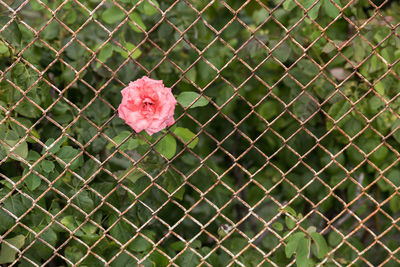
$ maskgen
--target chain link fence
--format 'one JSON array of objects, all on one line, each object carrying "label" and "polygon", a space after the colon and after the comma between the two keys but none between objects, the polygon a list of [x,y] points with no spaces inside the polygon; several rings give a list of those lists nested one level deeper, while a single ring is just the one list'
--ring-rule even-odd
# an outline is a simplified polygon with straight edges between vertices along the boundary
[{"label": "chain link fence", "polygon": [[[293,266],[319,265],[334,266],[399,266],[400,169],[399,164],[400,121],[399,110],[400,6],[396,1],[360,0],[252,0],[242,1],[158,0],[84,1],[0,0],[0,150],[0,263],[9,266]],[[121,99],[120,91],[131,81],[144,76],[160,80],[178,97],[174,126],[154,136],[134,132],[118,118],[117,109]],[[182,94],[192,96],[185,103],[179,100]]]}]

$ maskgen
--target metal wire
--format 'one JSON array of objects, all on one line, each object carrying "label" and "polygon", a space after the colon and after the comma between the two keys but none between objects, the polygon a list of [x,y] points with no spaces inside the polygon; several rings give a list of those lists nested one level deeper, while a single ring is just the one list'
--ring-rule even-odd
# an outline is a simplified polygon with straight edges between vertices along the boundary
[{"label": "metal wire", "polygon": [[[34,34],[32,41],[16,55],[16,60],[7,69],[1,70],[1,81],[5,81],[21,93],[21,99],[8,109],[0,107],[7,115],[0,123],[10,120],[26,130],[26,136],[12,147],[0,139],[2,145],[9,148],[11,153],[0,161],[0,166],[10,157],[20,157],[12,152],[30,137],[47,150],[33,165],[23,158],[18,159],[29,167],[30,171],[16,182],[0,172],[0,176],[13,185],[12,191],[0,200],[1,205],[15,191],[31,201],[32,205],[23,215],[17,216],[0,205],[0,209],[16,220],[15,224],[0,237],[0,242],[12,246],[5,240],[8,234],[18,227],[24,228],[38,240],[53,250],[53,254],[42,266],[49,264],[56,256],[77,267],[88,255],[92,255],[107,266],[124,252],[141,263],[155,250],[169,259],[170,265],[178,266],[174,261],[188,248],[201,259],[201,265],[212,266],[205,260],[216,250],[221,249],[233,259],[228,265],[236,264],[244,266],[238,258],[250,247],[264,256],[260,266],[267,262],[271,265],[278,266],[271,259],[271,255],[284,245],[284,241],[294,230],[283,237],[272,229],[271,224],[282,216],[283,210],[267,221],[254,210],[267,198],[282,210],[300,197],[312,207],[295,229],[302,229],[301,222],[317,214],[327,223],[321,234],[334,231],[342,237],[341,243],[328,254],[322,263],[329,260],[338,266],[343,265],[331,256],[343,245],[351,247],[358,255],[349,265],[359,262],[372,266],[363,254],[377,243],[388,252],[389,256],[380,266],[391,260],[400,261],[395,255],[400,250],[392,251],[379,239],[394,228],[399,230],[398,221],[381,208],[397,193],[380,203],[367,192],[380,178],[395,187],[383,174],[400,160],[400,154],[370,122],[387,110],[400,119],[399,115],[390,106],[391,100],[387,100],[373,90],[374,86],[390,74],[400,80],[393,67],[400,59],[390,64],[375,50],[391,36],[399,37],[395,30],[399,25],[393,25],[378,11],[388,0],[378,6],[370,0],[369,4],[375,9],[375,13],[359,26],[343,12],[358,0],[350,0],[343,8],[331,1],[341,14],[324,27],[311,19],[308,13],[319,1],[306,9],[296,0],[296,5],[304,11],[305,15],[288,29],[272,15],[285,1],[271,9],[259,0],[246,0],[235,10],[225,1],[218,2],[232,13],[232,18],[218,31],[201,15],[218,0],[209,1],[201,10],[196,9],[191,0],[173,0],[167,9],[163,10],[149,1],[161,15],[160,20],[151,28],[146,31],[128,17],[144,0],[140,0],[128,11],[117,1],[111,1],[127,15],[112,31],[93,15],[105,4],[104,0],[92,11],[78,0],[64,0],[54,11],[41,1],[37,0],[52,16],[39,30],[34,29],[17,14],[31,1],[27,0],[14,10],[5,1],[0,0],[0,4],[12,14],[12,18],[0,31],[3,32],[14,20],[22,24]],[[122,88],[126,86],[116,75],[129,61],[133,62],[149,76],[166,61],[181,73],[171,88],[175,87],[184,80],[189,82],[217,111],[203,124],[185,109],[176,121],[184,117],[189,118],[201,129],[192,139],[205,135],[218,145],[207,157],[201,157],[187,147],[175,155],[169,162],[179,158],[186,150],[201,163],[187,176],[170,163],[155,178],[140,167],[139,163],[153,150],[148,151],[137,161],[119,148],[112,139],[104,133],[104,129],[116,116],[117,111],[101,94],[112,81],[117,82]],[[145,206],[152,214],[152,218],[138,227],[123,216],[129,209],[122,212],[107,202],[107,198],[117,191],[114,187],[108,194],[102,195],[89,185],[99,172],[104,172],[118,180],[117,176],[103,166],[118,153],[123,155],[153,182],[138,195],[122,183],[118,185],[135,197],[130,207],[140,204]],[[32,130],[44,120],[48,120],[63,132],[54,143],[66,136],[82,150],[69,162],[65,162],[49,151],[50,147],[32,134]],[[22,223],[22,219],[34,209],[43,212],[51,221],[69,233],[69,237],[64,243],[54,247],[40,237],[52,224],[37,232]],[[169,168],[182,176],[185,182],[177,188],[175,192],[188,185],[201,196],[189,209],[176,201],[168,191],[155,182]],[[236,255],[223,245],[223,241],[230,237],[231,233],[221,239],[206,229],[217,217],[225,219],[238,234],[249,242]],[[319,176],[333,164],[337,165],[357,187],[357,195],[350,201],[346,201],[334,191],[345,183],[347,178],[332,187]],[[112,36],[127,22],[134,23],[145,35],[133,51],[129,51]],[[74,31],[56,15],[68,2],[73,2],[88,13],[88,19]],[[57,50],[40,36],[43,31],[54,20],[72,35],[70,41]],[[35,43],[40,43],[56,55],[44,70],[40,70],[22,56]],[[112,42],[130,55],[115,71],[97,58],[99,51]],[[29,88],[21,88],[5,75],[20,62],[32,68],[39,77]],[[92,21],[108,34],[108,38],[94,51],[76,36]],[[28,101],[42,112],[42,116],[30,127],[26,127],[10,115],[22,101]],[[38,82],[44,82],[59,95],[46,110],[26,96]],[[81,69],[74,68],[60,56],[75,40],[92,56]],[[194,21],[183,30],[168,19],[167,14],[180,2],[186,3],[196,14]],[[256,2],[270,14],[257,28],[250,28],[238,15],[251,2]],[[165,52],[149,35],[162,24],[167,24],[179,33],[179,39]],[[392,32],[377,45],[372,44],[361,32],[369,22],[379,18]],[[306,18],[322,33],[307,47],[303,47],[291,34]],[[147,69],[140,60],[129,57],[145,43],[150,44],[162,54],[162,60],[151,69]],[[206,86],[201,87],[186,77],[189,70],[201,60],[217,73]],[[389,67],[385,74],[372,83],[360,73],[359,68],[374,55]],[[351,61],[341,51],[356,38],[360,38],[371,47],[372,53],[358,63]],[[59,88],[44,75],[58,61],[74,73],[74,79],[63,88]],[[306,53],[322,38],[326,39],[338,52],[322,66]],[[233,53],[233,57],[219,69],[203,55],[217,41],[221,42]],[[169,54],[182,41],[199,55],[185,70],[169,58]],[[101,126],[96,125],[83,113],[96,100],[100,100],[115,113]],[[237,49],[224,40],[221,33],[236,21],[252,36]],[[184,35],[201,21],[216,36],[201,50]],[[111,73],[110,79],[98,88],[81,78],[82,74],[94,61]],[[66,126],[61,125],[49,115],[49,111],[62,99],[77,111],[78,115]],[[318,74],[304,86],[289,72],[304,58],[312,62],[319,70]],[[276,23],[286,35],[273,47],[269,47],[255,35],[269,21]],[[272,54],[288,39],[304,52],[291,66],[287,66]],[[85,106],[79,107],[65,96],[65,92],[78,81],[83,84],[93,92],[94,96]],[[385,107],[372,118],[368,118],[354,107],[367,95],[372,93],[385,103]],[[48,155],[63,163],[65,170],[57,178],[51,181],[35,169]],[[325,31],[341,18],[354,28],[354,33],[347,41],[337,44]],[[220,106],[202,92],[217,82],[223,82],[234,90],[234,94]],[[17,187],[32,173],[37,174],[49,187],[39,196],[34,198]],[[80,119],[84,119],[98,131],[86,144],[82,144],[67,132]],[[369,87],[368,91],[356,101],[349,99],[339,88],[355,75]],[[350,137],[337,123],[353,111],[366,120],[367,125],[355,135]],[[85,150],[100,136],[118,147],[103,162]],[[269,55],[254,67],[237,55],[251,42],[256,42]],[[343,59],[354,70],[342,81],[336,84],[326,72],[327,66],[338,58]],[[301,88],[301,92],[287,104],[272,90],[286,78],[290,78]],[[88,178],[84,178],[69,168],[73,161],[83,154],[98,164],[99,168]],[[239,93],[250,79],[255,79],[269,90],[255,105]],[[336,121],[322,107],[338,94],[351,103],[351,108]],[[252,110],[237,123],[221,111],[235,98],[241,98]],[[221,74],[236,59],[251,73],[240,85],[236,86]],[[272,60],[284,69],[280,78],[271,86],[256,72],[267,60]],[[320,77],[334,86],[335,90],[321,103],[305,89]],[[275,99],[285,108],[273,121],[267,121],[256,109],[268,97]],[[291,115],[301,126],[286,139],[270,126],[287,114]],[[56,219],[71,206],[87,218],[73,232]],[[49,192],[55,192],[68,202],[57,214],[52,214],[37,203]],[[367,158],[384,145],[395,154],[397,160],[382,170]],[[72,196],[68,196],[54,186],[68,172],[83,182],[83,186]],[[71,201],[86,189],[101,199],[101,204],[88,213]],[[318,112],[335,125],[319,138],[305,126]],[[205,129],[218,117],[222,117],[231,124],[234,130],[220,141]],[[380,136],[383,142],[366,154],[354,141],[368,129]],[[91,218],[103,204],[118,214],[118,219],[107,230]],[[103,234],[91,247],[74,235],[88,222],[98,227]],[[70,240],[75,240],[87,249],[87,254],[74,264],[60,252]],[[254,144],[270,131],[280,139],[283,145],[269,156]],[[338,161],[337,157],[350,147],[354,147],[365,159],[350,171]],[[140,235],[154,246],[145,258],[139,259],[125,248]],[[335,129],[350,141],[335,155],[322,144],[325,137],[331,134]],[[239,128],[251,116],[255,116],[268,126],[258,137],[252,139]],[[289,108],[304,95],[312,101],[316,108],[307,118],[299,119]],[[270,160],[285,148],[298,157],[298,162],[287,171],[283,171]],[[167,195],[170,199],[154,210],[140,199],[153,186]],[[108,233],[121,220],[135,229],[136,233],[125,245]],[[300,164],[308,168],[314,177],[300,188],[288,179],[287,175]],[[317,172],[305,160],[317,147],[331,156],[331,162]],[[157,213],[169,203],[173,203],[184,212],[184,216],[173,225],[167,224]],[[92,250],[105,238],[112,240],[120,247],[120,251],[108,261]],[[377,236],[365,223],[379,211],[392,222],[392,226]],[[201,169],[205,169],[219,181],[205,191],[201,190],[189,179]],[[315,145],[302,155],[290,146],[289,142],[303,131],[315,140]],[[257,171],[251,172],[239,162],[250,150],[255,150],[267,160]],[[204,163],[220,151],[234,162],[221,175]],[[268,189],[254,178],[267,166],[274,168],[283,177]],[[158,247],[171,235],[184,242],[186,247],[173,258]],[[140,232],[154,220],[163,225],[169,231],[156,243]],[[361,228],[370,233],[375,240],[361,252],[348,239]],[[233,197],[220,208],[206,195],[221,184],[231,192]],[[334,198],[344,206],[343,211],[331,219],[316,208],[329,198]],[[205,257],[189,245],[204,233],[217,244]],[[174,230],[184,219],[189,219],[202,229],[188,241]],[[298,192],[289,202],[283,203],[270,193],[285,181]],[[237,191],[221,179],[227,174],[238,169],[250,177]],[[328,194],[316,203],[306,195],[304,189],[316,180],[329,190]],[[355,177],[356,170],[366,162],[381,175],[372,183],[363,186],[363,177]],[[207,223],[202,223],[189,213],[202,203],[206,203],[217,212]],[[239,155],[221,145],[235,134],[249,142],[248,148]],[[264,193],[264,197],[254,205],[249,205],[241,194],[249,184],[256,184]],[[251,238],[239,227],[250,217],[255,217],[263,225],[263,229]],[[234,222],[222,212],[235,201],[247,208],[240,221]],[[375,210],[362,220],[355,214],[354,204],[368,198],[375,206]],[[280,242],[273,250],[265,252],[256,245],[266,233],[274,235]],[[359,222],[350,233],[344,233],[338,228],[344,216],[351,216]],[[32,247],[33,242],[17,252],[17,258],[10,266],[17,265],[22,258],[37,267],[35,262],[23,254]],[[156,146],[139,135],[151,148]]]}]

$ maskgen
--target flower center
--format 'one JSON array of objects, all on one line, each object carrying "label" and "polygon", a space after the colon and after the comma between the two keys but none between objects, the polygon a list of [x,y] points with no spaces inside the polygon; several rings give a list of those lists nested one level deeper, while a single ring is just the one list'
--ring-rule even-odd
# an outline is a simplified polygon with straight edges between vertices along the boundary
[{"label": "flower center", "polygon": [[147,115],[148,114],[153,113],[154,111],[154,102],[149,98],[145,98],[142,103],[142,112]]}]

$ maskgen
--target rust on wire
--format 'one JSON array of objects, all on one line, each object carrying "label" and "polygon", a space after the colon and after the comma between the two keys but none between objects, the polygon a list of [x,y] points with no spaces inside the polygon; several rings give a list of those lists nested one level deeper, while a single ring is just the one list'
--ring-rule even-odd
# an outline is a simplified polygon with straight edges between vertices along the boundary
[{"label": "rust on wire", "polygon": [[[140,0],[127,11],[117,0],[111,2],[127,15],[118,26],[110,30],[93,15],[107,0],[101,1],[92,11],[78,0],[64,1],[53,11],[42,0],[36,1],[53,16],[39,29],[34,29],[17,14],[31,1],[24,1],[17,9],[13,9],[4,0],[0,0],[0,5],[12,14],[12,19],[1,29],[0,34],[15,20],[22,24],[35,35],[30,43],[15,56],[16,60],[7,68],[0,71],[0,81],[5,81],[22,94],[21,99],[7,109],[0,107],[6,115],[0,124],[10,120],[24,129],[27,135],[12,147],[0,139],[0,144],[12,151],[4,159],[0,159],[0,165],[12,156],[19,158],[13,150],[30,137],[47,150],[33,164],[22,158],[18,159],[29,167],[30,171],[16,182],[0,172],[0,177],[12,185],[12,192],[17,192],[31,201],[33,205],[19,217],[1,206],[2,202],[12,195],[8,193],[0,199],[0,209],[16,220],[16,224],[0,236],[0,242],[12,246],[4,238],[17,227],[24,228],[38,240],[53,250],[53,254],[42,266],[49,264],[56,256],[77,267],[86,257],[74,264],[60,252],[71,239],[87,248],[86,256],[90,254],[107,266],[124,252],[141,263],[147,258],[139,259],[125,248],[139,236],[151,243],[153,247],[149,254],[156,251],[168,258],[170,266],[178,266],[174,261],[188,248],[202,260],[200,265],[211,266],[205,257],[190,246],[191,242],[204,233],[217,244],[208,254],[221,249],[233,259],[228,265],[236,264],[243,266],[238,257],[251,247],[263,256],[263,261],[258,266],[265,264],[279,266],[269,258],[273,253],[285,245],[284,241],[294,230],[281,237],[271,226],[282,214],[284,209],[300,197],[312,207],[295,228],[305,231],[300,224],[316,212],[325,222],[321,235],[333,231],[342,237],[341,243],[350,247],[358,254],[350,265],[360,261],[366,265],[373,266],[362,254],[377,243],[390,253],[386,263],[392,259],[400,263],[393,252],[378,239],[394,228],[400,230],[397,221],[381,208],[390,198],[381,204],[366,192],[374,183],[363,186],[364,175],[355,175],[358,167],[367,163],[380,173],[379,179],[387,179],[383,174],[400,160],[400,154],[370,122],[375,118],[369,119],[354,107],[368,94],[372,93],[385,103],[385,108],[377,113],[375,117],[388,110],[400,120],[398,113],[390,107],[391,100],[387,100],[373,90],[376,84],[390,74],[400,80],[399,76],[392,68],[400,59],[390,65],[375,49],[393,34],[400,39],[395,30],[398,25],[393,25],[378,11],[388,0],[378,5],[369,0],[369,4],[375,9],[375,13],[359,26],[343,12],[358,0],[350,0],[343,8],[331,1],[340,11],[340,15],[323,28],[307,14],[319,1],[305,9],[299,0],[292,0],[306,14],[291,27],[284,26],[272,15],[285,1],[270,9],[262,0],[241,1],[240,7],[235,9],[223,0],[211,0],[199,11],[190,0],[172,1],[165,11],[148,1],[161,15],[159,21],[146,31],[129,17],[144,0]],[[184,148],[201,163],[187,176],[171,164],[154,177],[138,165],[153,150],[151,149],[138,159],[119,149],[119,145],[103,132],[106,125],[117,116],[117,109],[100,95],[113,80],[122,87],[128,86],[115,75],[131,60],[149,76],[166,61],[181,73],[171,87],[176,87],[183,79],[191,84],[217,111],[203,124],[185,109],[175,120],[188,117],[200,130],[192,139],[205,135],[218,145],[204,158],[188,148]],[[122,183],[118,185],[135,197],[131,207],[140,203],[152,213],[151,219],[138,226],[123,217],[129,208],[122,212],[106,201],[118,188],[113,188],[108,194],[102,195],[88,184],[101,172],[105,172],[117,181],[128,176],[129,172],[121,178],[102,166],[118,153],[125,157],[152,181],[141,193],[137,194]],[[68,164],[50,151],[48,146],[32,134],[32,129],[44,120],[48,120],[63,132],[54,143],[66,137],[82,150]],[[55,248],[40,237],[47,230],[51,224],[37,232],[22,223],[22,218],[35,208],[49,216],[52,222],[69,233],[69,238]],[[172,198],[172,194],[155,182],[169,167],[182,176],[185,182],[177,188],[175,192],[188,185],[201,196],[189,209]],[[225,219],[239,235],[247,240],[247,245],[235,254],[222,244],[232,233],[220,238],[206,229],[218,217]],[[89,14],[87,21],[74,31],[56,16],[58,12],[69,2],[73,2]],[[37,41],[56,55],[44,70],[39,70],[21,55]],[[112,36],[127,22],[134,23],[145,35],[132,51],[128,50]],[[43,30],[54,20],[71,34],[71,39],[58,50],[39,36]],[[6,77],[7,73],[20,62],[37,72],[38,78],[29,88],[21,88]],[[94,50],[77,38],[77,34],[92,21],[108,33],[108,38]],[[25,99],[41,111],[42,115],[29,129],[10,115]],[[99,51],[111,42],[129,54],[124,62],[114,70],[98,59]],[[59,56],[74,42],[78,42],[91,56],[90,60],[78,70]],[[208,8],[217,2],[232,13],[232,17],[219,31],[201,16]],[[194,20],[186,29],[179,28],[166,16],[179,2],[183,2],[196,13]],[[307,47],[303,47],[290,33],[307,18],[322,33]],[[57,98],[45,109],[26,96],[38,82],[44,82],[57,93]],[[238,15],[251,2],[255,2],[268,11],[269,16],[256,28],[251,28]],[[378,17],[392,32],[376,46],[360,33],[367,24]],[[179,35],[178,40],[166,51],[154,42],[149,35],[162,24],[169,24]],[[375,56],[387,64],[388,70],[379,79],[372,83],[359,72],[359,67],[373,56]],[[358,36],[371,47],[372,53],[356,65],[341,51],[352,42]],[[103,125],[98,126],[85,116],[84,112],[95,100],[99,100],[115,112]],[[74,79],[62,89],[43,75],[58,61],[74,73]],[[78,107],[63,94],[78,81],[82,83],[93,92],[94,96],[84,107]],[[130,56],[145,43],[150,44],[164,56],[152,69],[146,68],[141,61]],[[221,33],[236,21],[251,35],[237,50],[222,38]],[[185,70],[169,58],[169,54],[182,41],[199,55]],[[291,66],[287,66],[274,56],[274,51],[288,39],[304,53]],[[81,75],[94,61],[111,73],[111,78],[98,88],[84,80]],[[47,113],[62,99],[77,111],[78,115],[66,126],[62,126]],[[233,53],[233,57],[219,69],[203,55],[218,40]],[[200,21],[216,36],[201,50],[184,35]],[[338,53],[322,66],[308,54],[309,49],[323,37]],[[319,70],[317,75],[304,86],[290,72],[303,57],[312,62]],[[201,87],[187,77],[187,72],[201,60],[217,73],[205,86]],[[269,47],[255,35],[266,23],[272,21],[286,34],[274,47]],[[369,90],[355,102],[349,99],[339,88],[354,75],[368,85]],[[49,187],[36,199],[20,190],[18,186],[32,173],[38,175]],[[338,44],[327,35],[326,30],[341,18],[354,28],[354,34],[347,40]],[[85,120],[98,131],[86,144],[82,144],[67,132],[80,118]],[[338,93],[351,104],[351,108],[337,120],[333,118],[321,107]],[[99,136],[116,145],[116,150],[103,161],[87,152],[86,148]],[[65,169],[58,177],[51,181],[35,169],[48,155],[65,165]],[[353,137],[336,125],[352,111],[366,120],[368,124]],[[238,55],[250,42],[254,42],[269,54],[256,66],[252,67]],[[239,85],[235,85],[220,74],[235,60],[239,61],[251,74]],[[69,168],[73,161],[83,154],[98,164],[99,168],[88,178],[84,178]],[[325,72],[326,67],[337,58],[341,58],[354,70],[338,84]],[[224,103],[219,105],[203,92],[219,80],[231,87],[234,92]],[[234,98],[241,98],[252,110],[237,123],[222,111]],[[289,103],[284,102],[273,91],[287,76],[302,89]],[[55,219],[71,206],[83,214],[87,219],[73,231]],[[305,89],[320,77],[334,86],[335,90],[322,103]],[[69,203],[54,215],[36,203],[52,190]],[[268,121],[256,111],[261,103],[270,96],[285,108],[273,121]],[[367,158],[383,145],[396,154],[397,160],[382,170]],[[241,94],[240,89],[251,79],[255,79],[267,89],[264,96],[253,104]],[[382,143],[367,154],[352,141],[369,129],[381,137]],[[73,196],[69,197],[54,186],[67,172],[82,181],[83,185]],[[271,86],[256,71],[268,60],[272,60],[284,70],[279,79]],[[88,213],[71,201],[84,190],[88,190],[100,198],[101,204]],[[234,129],[220,141],[205,129],[219,115],[231,124]],[[319,138],[304,125],[321,112],[334,126]],[[284,137],[270,126],[283,117],[287,113],[296,120],[300,127],[288,137]],[[255,143],[268,131],[278,137],[283,145],[272,154],[267,156]],[[153,186],[167,195],[170,199],[154,210],[139,198]],[[118,219],[107,229],[92,219],[92,215],[104,204],[118,214]],[[298,157],[298,162],[287,171],[283,171],[270,160],[283,149],[288,149]],[[74,235],[88,222],[100,229],[103,234],[91,247]],[[170,202],[174,203],[184,212],[184,216],[174,225],[170,225],[158,216],[158,212]],[[320,142],[334,131],[338,131],[350,141],[334,155]],[[331,156],[331,162],[317,172],[304,160],[317,147]],[[110,229],[121,220],[128,224],[137,232],[124,245],[109,233]],[[336,158],[349,147],[354,147],[365,159],[349,171]],[[239,128],[252,114],[268,126],[258,137],[252,138]],[[305,118],[299,118],[288,108],[304,95],[311,99],[315,107],[313,112]],[[300,164],[309,169],[314,177],[300,188],[285,177]],[[385,215],[394,225],[376,236],[365,223],[378,212]],[[204,192],[193,184],[190,178],[203,167],[218,181]],[[315,145],[302,155],[288,144],[302,130],[314,139]],[[204,163],[218,152],[222,152],[234,163],[220,175]],[[374,236],[374,241],[363,251],[359,251],[348,239],[362,227]],[[253,148],[267,160],[258,170],[251,172],[239,162]],[[268,165],[278,171],[282,178],[268,189],[254,178]],[[108,261],[92,250],[105,238],[115,242],[121,249]],[[232,193],[233,197],[220,208],[205,195],[221,184]],[[174,236],[185,244],[185,248],[173,258],[157,247],[170,236]],[[332,186],[319,177],[333,163],[346,173],[347,178]],[[175,226],[188,218],[201,229],[191,240],[187,240],[174,231]],[[343,211],[331,219],[316,208],[329,198],[334,198],[344,206]],[[298,194],[284,204],[270,193],[283,181],[293,187]],[[319,202],[315,202],[305,194],[304,189],[316,180],[330,190]],[[216,215],[204,224],[190,214],[203,201],[216,210]],[[153,221],[157,221],[168,229],[164,236],[156,242],[140,232]],[[249,180],[235,190],[221,178],[236,169],[248,175]],[[249,183],[257,185],[264,193],[263,198],[254,205],[248,205],[242,194]],[[235,135],[249,142],[248,148],[239,155],[220,145]],[[334,191],[349,179],[357,186],[356,197],[347,203]],[[240,221],[234,222],[222,212],[230,203],[237,201],[247,208]],[[268,220],[259,215],[255,210],[267,198],[282,210]],[[241,226],[249,216],[255,217],[264,226],[262,231],[251,237],[242,230]],[[365,219],[358,218],[353,205],[365,198],[374,203],[375,209]],[[270,251],[263,251],[257,245],[266,233],[273,235],[279,240],[279,245]],[[339,227],[348,216],[353,216],[359,223],[350,233],[342,233]],[[16,259],[10,266],[17,265],[22,258],[35,266],[39,266],[23,254],[33,246],[33,242],[19,251]],[[341,266],[332,256],[338,248],[333,248],[324,259]],[[156,146],[139,134],[139,138],[152,147]],[[183,149],[173,157],[170,162],[182,155]],[[296,265],[293,260],[290,265]]]}]

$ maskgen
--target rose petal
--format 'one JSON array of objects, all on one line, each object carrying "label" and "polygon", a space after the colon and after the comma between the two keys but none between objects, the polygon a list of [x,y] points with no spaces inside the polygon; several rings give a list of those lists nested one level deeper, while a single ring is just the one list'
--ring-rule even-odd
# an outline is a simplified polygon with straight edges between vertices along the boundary
[{"label": "rose petal", "polygon": [[[133,82],[130,82],[128,86],[121,91],[122,96],[122,100],[118,110],[119,117],[124,120],[132,128],[137,132],[144,130],[151,135],[162,130],[168,126],[172,125],[175,121],[173,117],[176,103],[177,103],[172,93],[171,89],[164,86],[162,81],[152,79],[147,77],[143,77]],[[147,105],[153,105],[150,107]]]}]

